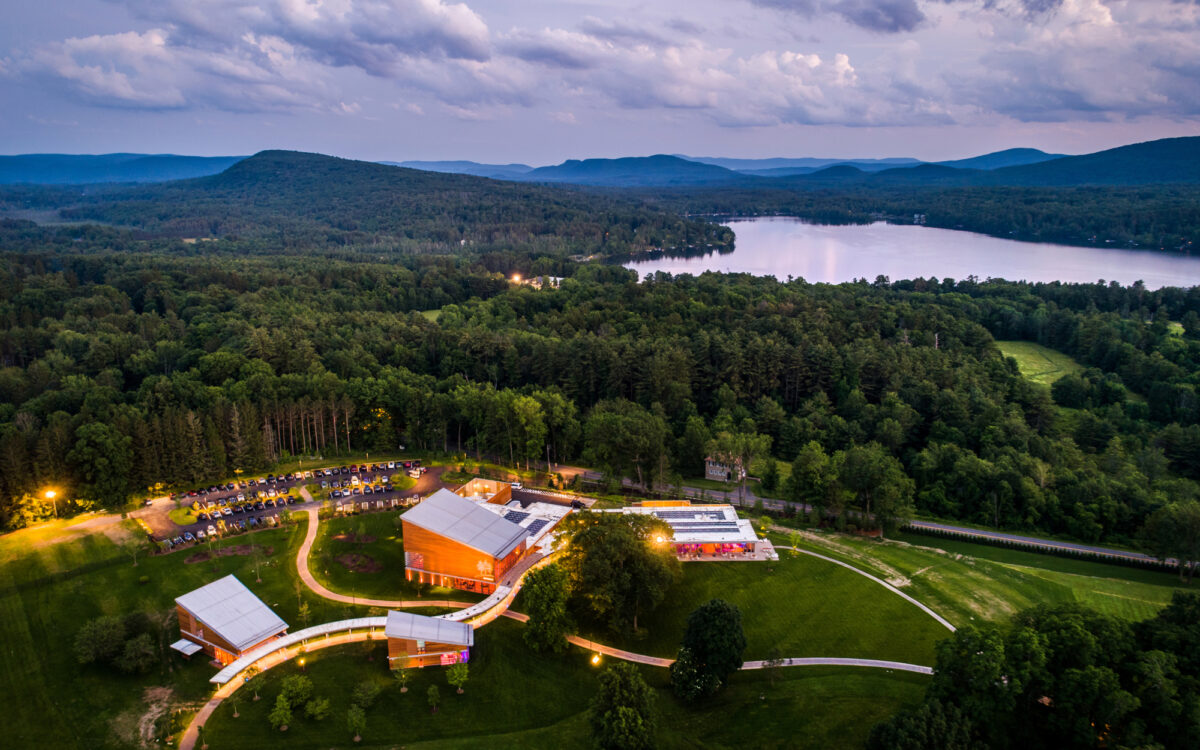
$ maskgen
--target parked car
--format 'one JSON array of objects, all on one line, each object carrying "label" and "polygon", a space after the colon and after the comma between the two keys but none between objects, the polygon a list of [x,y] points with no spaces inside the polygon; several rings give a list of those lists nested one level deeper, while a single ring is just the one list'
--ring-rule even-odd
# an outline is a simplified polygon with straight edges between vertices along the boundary
[{"label": "parked car", "polygon": [[205,540],[205,532],[198,529],[195,533],[195,537],[197,541],[201,541]]},{"label": "parked car", "polygon": [[419,479],[421,475],[421,470],[418,468],[412,468],[408,470],[407,474],[410,478]]},{"label": "parked car", "polygon": [[222,515],[226,517],[231,516],[234,512],[232,507],[227,507],[222,510]]},{"label": "parked car", "polygon": [[518,481],[519,482],[514,482],[510,483],[510,487],[515,490],[519,490],[523,489],[522,483]]},{"label": "parked car", "polygon": [[372,489],[371,485],[368,484],[363,487],[363,494],[373,494],[374,490]]},{"label": "parked car", "polygon": [[182,536],[177,536],[171,540],[172,544],[176,546],[183,544],[185,542],[185,538]]},{"label": "parked car", "polygon": [[207,532],[209,536],[216,536],[216,527],[211,524],[207,528]]},{"label": "parked car", "polygon": [[391,484],[386,484],[384,488],[386,492],[390,493],[394,491],[394,486]]},{"label": "parked car", "polygon": [[257,511],[261,511],[265,509],[265,507],[264,503],[260,501],[254,504],[254,509]]},{"label": "parked car", "polygon": [[250,517],[247,521],[248,527],[252,528],[258,526],[260,521],[255,517]]},{"label": "parked car", "polygon": [[392,470],[396,469],[396,462],[392,461],[388,461],[386,465],[387,469]]}]

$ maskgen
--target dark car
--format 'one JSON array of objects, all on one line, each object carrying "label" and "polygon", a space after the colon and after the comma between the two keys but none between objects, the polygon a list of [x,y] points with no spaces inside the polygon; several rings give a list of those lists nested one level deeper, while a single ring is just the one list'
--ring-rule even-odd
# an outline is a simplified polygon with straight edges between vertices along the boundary
[{"label": "dark car", "polygon": [[363,494],[373,494],[374,491],[370,485],[366,485],[363,489]]},{"label": "dark car", "polygon": [[255,527],[260,523],[256,517],[250,517],[247,521],[248,527]]},{"label": "dark car", "polygon": [[390,484],[388,484],[384,486],[384,490],[389,493],[394,492],[395,490],[394,485]]},{"label": "dark car", "polygon": [[184,533],[184,540],[188,542],[192,542],[196,541],[196,537],[192,534],[193,533],[189,531]]},{"label": "dark car", "polygon": [[288,495],[289,496],[285,496],[286,504],[290,505],[295,503],[297,501],[292,496]]},{"label": "dark car", "polygon": [[260,501],[254,504],[254,509],[257,511],[261,511],[265,509],[265,507],[264,503]]},{"label": "dark car", "polygon": [[172,544],[176,546],[183,544],[185,540],[183,536],[177,536],[171,540]]}]

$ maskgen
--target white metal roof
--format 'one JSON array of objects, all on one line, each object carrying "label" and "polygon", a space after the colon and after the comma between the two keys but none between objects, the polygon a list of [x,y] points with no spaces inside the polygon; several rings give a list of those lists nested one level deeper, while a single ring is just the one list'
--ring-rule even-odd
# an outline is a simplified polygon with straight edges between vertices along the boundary
[{"label": "white metal roof", "polygon": [[234,576],[229,575],[177,598],[175,602],[187,610],[213,633],[239,650],[243,650],[287,629],[288,625]]},{"label": "white metal roof", "polygon": [[441,489],[401,515],[403,520],[439,535],[473,548],[497,558],[502,558],[515,549],[528,534],[526,530],[470,500],[465,499],[446,489]]},{"label": "white metal roof", "polygon": [[183,638],[171,644],[171,648],[187,656],[191,656],[197,652],[202,650],[202,646],[186,638]]},{"label": "white metal roof", "polygon": [[729,505],[692,504],[683,506],[631,506],[609,511],[631,514],[651,515],[667,523],[672,529],[673,542],[687,544],[714,543],[746,543],[758,541],[758,537],[750,521],[738,517],[735,509]]},{"label": "white metal roof", "polygon": [[388,638],[396,638],[410,640],[417,640],[470,647],[473,645],[473,628],[469,624],[393,610],[388,612],[385,633]]}]

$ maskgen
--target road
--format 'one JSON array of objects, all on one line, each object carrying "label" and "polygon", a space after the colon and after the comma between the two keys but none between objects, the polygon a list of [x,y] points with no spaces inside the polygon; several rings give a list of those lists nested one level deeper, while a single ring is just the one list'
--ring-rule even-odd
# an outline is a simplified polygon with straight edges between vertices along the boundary
[{"label": "road", "polygon": [[[935,531],[993,541],[1004,541],[1050,551],[1076,551],[1104,557],[1151,562],[1158,562],[1157,558],[1143,553],[1101,546],[1052,540],[1025,535],[977,529],[938,522],[915,520],[906,525],[911,528]],[[776,512],[793,510],[807,514],[813,509],[808,505],[756,496],[748,486],[743,494],[738,491],[723,491],[684,486],[683,493],[687,499],[698,499],[719,500],[742,508],[755,508],[760,501],[765,510]],[[579,475],[583,480],[596,482],[603,481],[602,473],[576,467],[560,467],[572,476]],[[627,478],[623,480],[623,487],[634,488],[640,487],[633,481]],[[675,488],[659,488],[669,492]],[[1175,560],[1168,560],[1173,565]]]}]

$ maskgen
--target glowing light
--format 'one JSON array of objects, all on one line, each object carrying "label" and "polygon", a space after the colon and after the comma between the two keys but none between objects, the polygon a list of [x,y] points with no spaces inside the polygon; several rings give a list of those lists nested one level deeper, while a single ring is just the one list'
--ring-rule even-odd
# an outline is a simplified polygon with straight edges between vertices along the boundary
[{"label": "glowing light", "polygon": [[519,283],[521,282],[521,276],[518,274],[514,274],[512,278],[513,283],[514,282]]},{"label": "glowing light", "polygon": [[601,660],[600,654],[596,653],[591,658],[591,664],[594,666],[598,666]]},{"label": "glowing light", "polygon": [[51,500],[55,498],[57,494],[55,490],[46,490],[44,494],[45,498]]},{"label": "glowing light", "polygon": [[664,543],[665,539],[663,536],[660,535],[655,537],[655,543],[660,544]]}]

